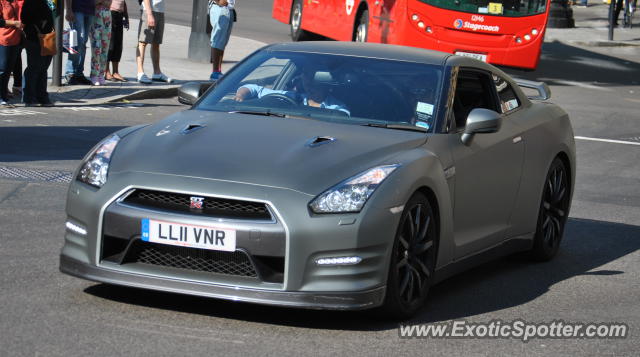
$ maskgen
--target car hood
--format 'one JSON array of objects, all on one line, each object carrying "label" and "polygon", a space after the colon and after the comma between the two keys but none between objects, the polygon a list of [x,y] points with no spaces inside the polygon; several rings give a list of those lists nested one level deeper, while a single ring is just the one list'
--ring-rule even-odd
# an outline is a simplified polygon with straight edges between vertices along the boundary
[{"label": "car hood", "polygon": [[[291,189],[313,195],[317,195],[338,182],[374,166],[382,164],[393,163],[392,158],[400,152],[423,144],[426,139],[425,133],[324,122],[316,120],[294,119],[193,110],[187,110],[173,115],[161,121],[138,130],[122,139],[115,150],[111,165],[111,173],[133,171],[214,179]],[[317,137],[328,137],[335,138],[316,145],[309,145]]]}]

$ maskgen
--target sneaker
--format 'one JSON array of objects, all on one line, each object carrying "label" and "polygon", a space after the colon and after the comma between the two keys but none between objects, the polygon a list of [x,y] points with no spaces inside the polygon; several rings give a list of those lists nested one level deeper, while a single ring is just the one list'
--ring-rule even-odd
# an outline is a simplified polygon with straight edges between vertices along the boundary
[{"label": "sneaker", "polygon": [[67,77],[67,84],[70,85],[92,85],[93,83],[83,75],[72,75]]},{"label": "sneaker", "polygon": [[154,81],[156,81],[168,83],[172,83],[173,81],[173,79],[169,77],[162,73],[158,74],[153,74],[152,79]]},{"label": "sneaker", "polygon": [[14,105],[7,102],[8,101],[0,100],[0,108],[15,108],[15,106]]},{"label": "sneaker", "polygon": [[151,84],[152,82],[146,74],[142,73],[138,73],[137,78],[138,82],[144,84]]},{"label": "sneaker", "polygon": [[92,84],[92,85],[97,86],[103,85],[100,81],[99,77],[93,76],[92,77],[91,75],[90,80]]},{"label": "sneaker", "polygon": [[83,75],[79,75],[78,74],[77,79],[80,83],[80,84],[87,85],[92,85],[92,82]]},{"label": "sneaker", "polygon": [[106,83],[106,81],[104,77],[98,77],[98,82],[99,80],[100,85],[105,85]]},{"label": "sneaker", "polygon": [[212,72],[209,79],[212,80],[216,80],[220,79],[223,75],[222,72]]}]

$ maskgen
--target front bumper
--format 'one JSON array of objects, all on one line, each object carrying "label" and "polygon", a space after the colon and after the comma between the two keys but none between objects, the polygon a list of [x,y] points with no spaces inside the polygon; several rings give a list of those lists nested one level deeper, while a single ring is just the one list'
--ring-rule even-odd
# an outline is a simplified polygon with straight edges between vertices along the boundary
[{"label": "front bumper", "polygon": [[[383,303],[391,247],[400,215],[391,211],[387,202],[381,202],[384,195],[375,195],[359,214],[313,215],[307,208],[308,202],[314,197],[307,194],[279,188],[178,176],[139,173],[112,173],[108,183],[99,190],[75,181],[71,183],[67,203],[67,221],[86,228],[86,234],[82,235],[67,229],[60,259],[60,270],[70,275],[100,282],[257,303],[323,309],[361,309],[372,308]],[[285,262],[280,280],[239,276],[216,274],[120,261],[108,258],[104,243],[107,235],[133,241],[140,233],[140,221],[141,217],[194,224],[204,224],[209,219],[201,217],[197,218],[184,213],[170,213],[149,209],[140,210],[120,203],[118,199],[130,190],[141,186],[131,186],[130,182],[145,182],[144,189],[178,191],[201,196],[230,196],[266,202],[274,214],[274,221],[260,222],[213,219],[219,224],[230,226],[238,232],[238,246],[251,257],[275,256]],[[363,258],[359,264],[345,266],[322,266],[315,263],[319,258],[357,256]],[[396,197],[395,190],[384,193]],[[254,232],[260,233],[255,241]]]},{"label": "front bumper", "polygon": [[60,271],[69,275],[98,282],[141,288],[209,297],[235,301],[273,305],[314,309],[353,310],[368,309],[382,304],[385,292],[384,286],[364,291],[352,292],[297,292],[251,289],[231,286],[205,284],[193,281],[187,281],[134,274],[126,272],[101,268],[61,255],[60,260]]}]

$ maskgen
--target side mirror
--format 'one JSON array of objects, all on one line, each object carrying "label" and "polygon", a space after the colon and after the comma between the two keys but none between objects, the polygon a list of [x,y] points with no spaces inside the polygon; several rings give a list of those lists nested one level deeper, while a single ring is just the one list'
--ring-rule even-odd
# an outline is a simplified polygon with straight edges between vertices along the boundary
[{"label": "side mirror", "polygon": [[470,145],[472,139],[475,134],[484,133],[495,133],[500,129],[502,118],[500,114],[492,110],[481,108],[475,108],[468,115],[464,132],[461,138],[464,145]]},{"label": "side mirror", "polygon": [[204,82],[189,82],[182,85],[178,90],[178,101],[182,104],[189,105],[193,105],[202,94],[212,86],[215,84],[215,81],[208,81]]}]

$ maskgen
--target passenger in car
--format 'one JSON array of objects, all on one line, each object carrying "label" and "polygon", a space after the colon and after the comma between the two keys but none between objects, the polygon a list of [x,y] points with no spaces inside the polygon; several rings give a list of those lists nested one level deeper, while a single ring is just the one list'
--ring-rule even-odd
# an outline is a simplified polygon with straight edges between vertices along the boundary
[{"label": "passenger in car", "polygon": [[272,94],[281,94],[286,96],[303,105],[320,108],[338,110],[350,115],[350,112],[346,105],[331,95],[328,88],[327,80],[331,78],[331,74],[327,71],[322,71],[308,68],[302,71],[301,79],[302,85],[295,87],[293,91],[271,89],[254,84],[247,84],[238,88],[235,95],[234,100],[241,102],[246,99],[259,98]]}]

